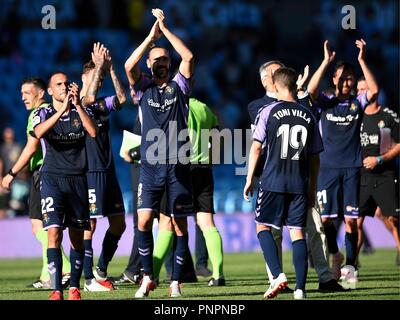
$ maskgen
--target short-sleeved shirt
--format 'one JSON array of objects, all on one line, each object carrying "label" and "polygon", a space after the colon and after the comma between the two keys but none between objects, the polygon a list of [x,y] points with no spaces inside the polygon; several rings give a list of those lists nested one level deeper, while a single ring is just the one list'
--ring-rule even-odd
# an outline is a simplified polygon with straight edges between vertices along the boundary
[{"label": "short-sleeved shirt", "polygon": [[317,154],[323,150],[322,140],[319,132],[316,120],[310,109],[305,107],[298,103],[292,102],[279,101],[268,105],[263,109],[259,115],[253,137],[254,140],[262,143],[267,142],[267,158],[261,178],[260,183],[261,188],[267,191],[284,193],[305,194],[307,191],[309,176],[309,159],[310,155]]},{"label": "short-sleeved shirt", "polygon": [[336,96],[320,93],[317,103],[317,110],[319,114],[319,125],[324,145],[324,150],[320,156],[320,164],[321,168],[347,168],[362,167],[362,162],[361,146],[359,137],[362,118],[364,113],[363,111],[368,104],[366,93],[341,101]]},{"label": "short-sleeved shirt", "polygon": [[114,111],[118,110],[119,104],[116,103],[116,95],[97,99],[95,103],[85,108],[88,113],[97,125],[98,129],[95,139],[86,134],[86,147],[87,153],[88,171],[92,172],[107,171],[114,170],[114,163],[112,151],[111,140],[109,131],[110,129],[109,114]]},{"label": "short-sleeved shirt", "polygon": [[[167,82],[163,87],[159,87],[154,81],[142,73],[139,80],[135,83],[134,88],[139,105],[139,115],[142,128],[141,161],[164,161],[172,163],[177,161],[179,149],[188,141],[179,141],[177,136],[182,130],[187,129],[187,124],[189,104],[189,96],[191,89],[191,81],[178,72],[173,79]],[[151,148],[147,155],[147,149]]]},{"label": "short-sleeved shirt", "polygon": [[[399,143],[399,119],[396,113],[388,108],[380,107],[379,111],[374,114],[364,114],[364,115],[361,127],[361,142],[363,157],[364,158],[371,156],[375,157],[385,153],[388,151],[393,143]],[[375,174],[380,174],[388,172],[393,172],[395,169],[395,165],[394,160],[392,160],[376,166],[373,170],[362,168],[362,173]]]},{"label": "short-sleeved shirt", "polygon": [[[42,165],[43,161],[43,155],[42,150],[40,145],[36,151],[30,159],[29,166],[30,173],[34,171]],[[40,108],[45,107],[49,105],[49,103],[43,103],[37,108],[31,111],[31,112],[29,116],[27,126],[27,131],[26,129],[27,134],[35,138],[36,138],[34,132],[33,123],[33,119],[35,111]]]},{"label": "short-sleeved shirt", "polygon": [[201,130],[211,130],[218,127],[218,118],[207,105],[194,98],[190,98],[189,103],[189,111],[188,124],[190,140],[192,145],[192,155],[190,159],[191,163],[200,164],[209,164],[209,141],[202,141],[202,135]]},{"label": "short-sleeved shirt", "polygon": [[[62,116],[52,128],[40,139],[44,158],[41,172],[62,176],[69,175],[80,175],[85,174],[87,168],[85,144],[85,137],[86,133],[79,115],[74,105],[72,105],[68,114]],[[34,128],[41,123],[47,120],[57,112],[51,103],[50,105],[36,110],[32,121]]]}]

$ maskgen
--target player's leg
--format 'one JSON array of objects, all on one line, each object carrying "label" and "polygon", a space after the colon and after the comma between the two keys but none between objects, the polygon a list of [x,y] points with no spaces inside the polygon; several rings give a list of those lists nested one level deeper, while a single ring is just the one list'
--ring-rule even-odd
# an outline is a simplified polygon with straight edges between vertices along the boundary
[{"label": "player's leg", "polygon": [[[168,215],[160,212],[159,219],[158,227],[159,227],[157,236],[156,241],[154,246],[153,259],[153,270],[155,279],[159,279],[160,270],[169,251],[172,247],[174,235],[174,231],[171,219],[172,218]],[[164,195],[161,207],[162,212],[166,212],[166,195]]]},{"label": "player's leg", "polygon": [[62,185],[62,180],[60,184],[60,178],[45,174],[41,174],[41,187],[40,191],[42,208],[43,226],[44,230],[47,231],[48,242],[47,249],[48,270],[53,291],[50,296],[50,300],[63,300],[62,273],[63,261],[62,259],[61,246],[63,235],[62,231],[65,226],[65,208],[63,204],[63,199],[60,185]]},{"label": "player's leg", "polygon": [[80,291],[80,280],[82,273],[85,254],[84,245],[84,231],[70,227],[69,230],[69,235],[71,244],[70,257],[71,267],[72,265],[71,273],[71,277],[69,293],[68,300],[81,300]]},{"label": "player's leg", "polygon": [[86,176],[74,176],[63,179],[64,184],[63,188],[66,212],[66,217],[65,222],[69,229],[69,233],[71,244],[70,258],[71,266],[71,276],[69,294],[69,300],[80,300],[80,280],[83,268],[85,254],[84,239],[84,231],[91,229],[90,223],[89,204],[89,200],[87,196],[87,192],[88,188]]},{"label": "player's leg", "polygon": [[317,195],[318,205],[320,210],[321,218],[323,224],[328,246],[329,253],[332,254],[332,270],[335,281],[340,278],[340,268],[344,258],[339,249],[337,243],[337,231],[333,221],[338,217],[340,210],[340,195],[341,187],[340,189],[341,174],[340,170],[323,168],[319,173],[317,188]]},{"label": "player's leg", "polygon": [[194,205],[194,209],[196,213],[196,218],[197,224],[200,228],[204,236],[208,253],[213,269],[212,279],[209,282],[209,286],[221,286],[225,285],[225,281],[223,271],[223,252],[222,239],[218,229],[216,228],[213,216],[215,212],[214,209],[213,202],[214,181],[211,167],[192,167],[191,173],[192,175],[192,185]]},{"label": "player's leg", "polygon": [[294,293],[294,299],[302,299],[306,298],[306,293],[305,289],[308,267],[308,253],[307,246],[303,229],[306,227],[307,213],[307,196],[300,194],[286,194],[286,200],[288,203],[286,222],[286,226],[289,228],[292,245],[293,262],[296,275],[296,285]]},{"label": "player's leg", "polygon": [[93,273],[93,252],[92,241],[93,235],[96,229],[97,221],[95,218],[91,218],[90,221],[90,230],[85,230],[84,233],[84,253],[85,251],[84,258],[84,271],[85,283],[89,285],[91,282],[95,277]]},{"label": "player's leg", "polygon": [[170,297],[181,297],[180,286],[183,276],[185,260],[188,253],[188,243],[187,220],[187,216],[193,215],[192,186],[192,180],[191,176],[190,165],[183,165],[179,163],[176,165],[168,165],[167,196],[167,205],[171,212],[172,222],[176,236],[176,247],[174,253],[173,272],[172,272],[170,289],[169,293]]},{"label": "player's leg", "polygon": [[396,264],[400,266],[400,250],[399,227],[399,217],[400,213],[399,204],[399,198],[398,181],[392,176],[387,177],[382,177],[379,182],[378,186],[376,189],[376,200],[385,224],[389,226],[389,230],[392,234],[396,244],[397,249]]},{"label": "player's leg", "polygon": [[212,276],[212,272],[208,269],[208,256],[207,249],[204,236],[203,233],[200,228],[196,221],[195,232],[195,248],[196,266],[196,271],[195,271],[197,276],[208,277]]},{"label": "player's leg", "polygon": [[360,172],[358,168],[353,169],[346,169],[343,179],[343,207],[345,222],[345,228],[346,232],[345,236],[346,256],[346,265],[350,265],[356,267],[357,248],[358,236],[357,223],[357,219],[359,215],[359,201],[360,179]]},{"label": "player's leg", "polygon": [[277,246],[271,231],[272,228],[281,228],[285,205],[283,194],[266,191],[260,188],[258,191],[257,200],[257,204],[255,212],[255,219],[257,235],[263,254],[266,263],[271,271],[273,279],[271,280],[270,285],[264,295],[264,298],[269,299],[274,297],[287,286],[287,280],[286,276],[282,271],[282,265],[280,264]]},{"label": "player's leg", "polygon": [[126,228],[125,217],[125,211],[121,189],[117,180],[115,173],[102,173],[105,180],[102,190],[106,192],[102,194],[102,198],[105,199],[104,214],[108,216],[109,226],[104,237],[102,245],[102,249],[97,266],[96,265],[95,275],[98,281],[107,281],[107,268],[115,253],[118,247],[118,243],[122,235]]}]

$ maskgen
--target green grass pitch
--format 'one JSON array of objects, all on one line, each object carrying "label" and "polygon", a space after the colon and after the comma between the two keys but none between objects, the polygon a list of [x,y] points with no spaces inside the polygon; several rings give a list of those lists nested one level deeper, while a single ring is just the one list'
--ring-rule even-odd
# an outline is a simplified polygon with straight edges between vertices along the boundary
[{"label": "green grass pitch", "polygon": [[[222,299],[227,300],[240,299],[262,300],[267,287],[265,264],[261,253],[237,253],[235,254],[226,254],[224,260],[224,266],[227,283],[226,287],[207,287],[207,279],[199,277],[199,282],[184,284],[182,289],[183,295],[182,299],[203,300],[217,300]],[[318,293],[318,280],[314,269],[309,269],[306,289],[308,299],[325,300],[358,300],[363,299],[386,300],[400,300],[400,268],[395,265],[395,250],[385,250],[381,249],[370,255],[360,255],[361,266],[357,288],[351,292],[337,293]],[[36,259],[20,259],[18,260],[0,260],[0,300],[47,300],[49,291],[27,288],[26,285],[30,283],[39,275],[42,260]],[[137,286],[130,284],[123,284],[118,286],[118,290],[104,293],[87,293],[82,291],[82,299],[107,300],[120,300],[133,299]],[[295,275],[291,260],[291,252],[284,252],[284,270],[288,277],[290,287],[295,288]],[[163,268],[161,275],[161,285],[146,299],[167,299],[168,285],[165,280],[165,272]],[[113,260],[109,267],[109,275],[116,276],[122,272],[127,262],[127,257],[118,257]],[[274,299],[293,299],[292,294],[281,294]]]}]

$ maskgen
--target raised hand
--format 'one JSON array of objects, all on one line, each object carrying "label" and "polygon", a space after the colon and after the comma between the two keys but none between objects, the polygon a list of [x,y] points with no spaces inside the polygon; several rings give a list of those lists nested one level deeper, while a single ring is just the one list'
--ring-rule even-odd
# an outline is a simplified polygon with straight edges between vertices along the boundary
[{"label": "raised hand", "polygon": [[302,89],[304,86],[304,84],[308,78],[309,74],[309,67],[307,64],[304,68],[303,74],[299,74],[297,81],[296,80],[297,89]]},{"label": "raised hand", "polygon": [[162,32],[161,32],[159,24],[159,20],[156,20],[152,27],[152,29],[150,31],[149,36],[152,42],[156,41],[157,40],[162,36]]},{"label": "raised hand", "polygon": [[358,48],[360,49],[358,57],[359,62],[360,61],[364,61],[365,59],[366,46],[366,42],[362,39],[358,40],[356,40],[355,43],[357,47]]},{"label": "raised hand", "polygon": [[330,63],[334,60],[336,53],[335,51],[332,52],[329,47],[329,41],[327,40],[325,40],[324,45],[324,60],[325,62]]},{"label": "raised hand", "polygon": [[165,21],[165,17],[164,13],[161,9],[155,8],[157,9],[152,9],[152,13],[155,18],[156,16],[158,23],[159,21],[159,27],[162,33],[167,27]]},{"label": "raised hand", "polygon": [[108,72],[112,70],[113,68],[112,62],[112,58],[110,53],[108,49],[107,49],[105,53],[105,55],[104,70],[106,70]]},{"label": "raised hand", "polygon": [[79,94],[79,89],[78,85],[74,82],[69,85],[69,94],[70,94],[72,98],[72,102],[75,106],[80,105]]},{"label": "raised hand", "polygon": [[104,64],[105,60],[106,53],[107,49],[104,45],[98,42],[93,44],[93,50],[91,54],[92,60],[95,64],[97,68],[98,67],[102,68]]}]

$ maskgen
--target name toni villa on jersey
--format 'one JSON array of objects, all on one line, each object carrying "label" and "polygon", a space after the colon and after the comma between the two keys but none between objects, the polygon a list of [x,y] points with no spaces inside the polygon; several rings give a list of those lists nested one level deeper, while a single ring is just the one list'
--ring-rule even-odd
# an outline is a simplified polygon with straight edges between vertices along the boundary
[{"label": "name toni villa on jersey", "polygon": [[183,306],[167,306],[161,303],[161,306],[155,307],[154,312],[155,315],[176,315],[185,318],[188,314],[195,315],[242,315],[245,310],[245,305],[240,305],[230,304],[226,305],[220,304],[214,304],[210,305],[204,304],[200,304],[196,306],[187,307]]}]

